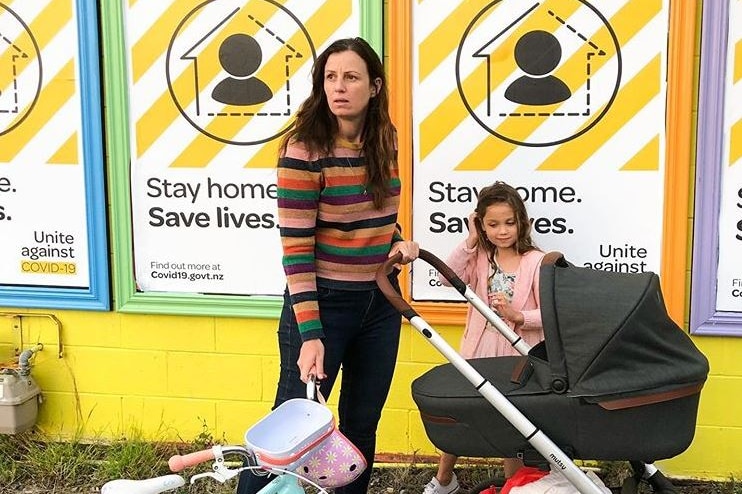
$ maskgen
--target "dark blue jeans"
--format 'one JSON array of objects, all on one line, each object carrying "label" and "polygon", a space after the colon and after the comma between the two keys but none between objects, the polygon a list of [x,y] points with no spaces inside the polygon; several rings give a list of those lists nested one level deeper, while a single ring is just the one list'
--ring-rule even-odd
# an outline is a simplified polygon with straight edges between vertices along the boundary
[{"label": "dark blue jeans", "polygon": [[[364,291],[353,291],[319,288],[319,307],[325,335],[323,342],[325,347],[324,370],[328,377],[321,383],[320,390],[325,398],[329,397],[342,366],[342,376],[338,406],[339,429],[363,454],[369,465],[363,474],[351,484],[334,490],[339,494],[366,494],[374,461],[377,427],[392,380],[398,352],[401,316],[389,303],[379,289]],[[302,342],[289,298],[286,291],[278,331],[280,358],[280,375],[274,408],[290,398],[306,397],[306,386],[300,379],[297,363]],[[246,471],[240,475],[237,494],[255,494],[273,478],[257,476]],[[393,279],[393,286],[397,287],[397,282]]]}]

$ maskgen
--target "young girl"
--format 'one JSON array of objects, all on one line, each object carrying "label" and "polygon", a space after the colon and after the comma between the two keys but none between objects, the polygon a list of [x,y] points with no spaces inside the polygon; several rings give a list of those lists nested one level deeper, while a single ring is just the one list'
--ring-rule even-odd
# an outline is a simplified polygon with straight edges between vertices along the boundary
[{"label": "young girl", "polygon": [[[482,300],[488,300],[491,307],[525,342],[532,346],[544,339],[540,312],[539,285],[539,268],[544,255],[534,244],[531,238],[530,222],[525,205],[517,191],[508,184],[499,181],[481,190],[475,211],[469,215],[469,232],[466,239],[453,250],[447,260],[448,266],[467,284],[472,287]],[[470,306],[460,350],[461,355],[467,359],[485,357],[518,355],[517,351],[486,319],[480,312]],[[440,459],[437,474],[425,487],[424,494],[451,494],[457,491],[459,486],[453,469],[457,459],[455,455],[443,453]],[[523,465],[519,459],[504,459],[504,471],[506,478],[511,476]],[[441,283],[451,285],[442,275]]]}]

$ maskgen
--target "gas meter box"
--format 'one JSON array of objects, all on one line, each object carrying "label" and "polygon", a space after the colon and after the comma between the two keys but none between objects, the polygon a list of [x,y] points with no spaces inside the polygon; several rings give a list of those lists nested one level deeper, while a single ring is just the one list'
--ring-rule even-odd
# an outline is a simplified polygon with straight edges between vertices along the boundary
[{"label": "gas meter box", "polygon": [[13,374],[0,374],[0,434],[16,434],[30,429],[36,422],[38,411],[38,405],[40,401],[40,389],[30,376],[17,376]]}]

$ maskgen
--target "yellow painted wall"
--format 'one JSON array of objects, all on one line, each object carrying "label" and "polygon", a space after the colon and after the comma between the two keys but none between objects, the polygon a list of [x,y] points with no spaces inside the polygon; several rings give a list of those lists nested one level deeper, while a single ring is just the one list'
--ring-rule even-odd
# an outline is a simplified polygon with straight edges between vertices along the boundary
[{"label": "yellow painted wall", "polygon": [[[44,343],[44,350],[37,354],[32,373],[44,394],[37,425],[52,436],[80,434],[92,438],[125,437],[140,429],[148,438],[191,441],[207,426],[214,436],[236,444],[241,443],[244,430],[270,410],[278,371],[275,321],[185,316],[139,315],[69,311],[33,312],[38,314],[52,313],[60,320],[64,358],[57,358],[57,328],[48,318],[22,317],[23,343]],[[707,478],[742,477],[742,400],[736,399],[742,387],[742,338],[700,337],[694,340],[711,361],[711,374],[702,395],[695,441],[684,454],[660,464],[666,474]],[[404,326],[395,381],[380,424],[378,453],[430,455],[436,452],[426,437],[410,392],[411,381],[442,360],[435,349],[408,325]],[[20,333],[12,318],[0,318],[0,348],[9,353]],[[453,345],[457,346],[461,328],[441,326],[435,328]],[[5,314],[15,310],[0,309]],[[337,403],[334,395],[329,405]]]},{"label": "yellow painted wall", "polygon": [[[81,433],[86,437],[116,438],[140,429],[151,439],[192,440],[207,424],[214,436],[230,443],[240,443],[245,429],[268,412],[273,400],[278,373],[276,321],[210,317],[143,315],[70,311],[29,311],[25,309],[1,308],[0,313],[0,349],[8,358],[23,334],[24,347],[41,342],[45,348],[35,356],[32,375],[42,390],[43,400],[37,423],[44,432],[69,436]],[[383,453],[432,454],[434,450],[426,438],[410,393],[410,382],[442,359],[436,351],[406,324],[403,331],[395,380],[382,421],[378,451]],[[458,344],[459,330],[440,328],[441,333],[454,345]],[[58,358],[58,334],[61,334],[63,359]],[[61,324],[56,325],[41,314],[53,314]],[[335,405],[336,397],[332,396],[328,404]],[[20,328],[14,314],[20,314]]]},{"label": "yellow painted wall", "polygon": [[[141,429],[147,438],[191,441],[207,426],[215,438],[223,438],[229,443],[241,443],[244,430],[266,413],[272,402],[278,370],[275,320],[63,311],[35,311],[0,307],[0,359],[9,358],[22,339],[25,346],[41,341],[45,348],[36,355],[32,375],[42,389],[44,401],[39,411],[38,426],[47,433],[112,439]],[[697,337],[693,339],[709,359],[712,369],[701,399],[696,437],[688,451],[660,465],[667,474],[708,478],[742,478],[742,399],[742,338]],[[404,325],[394,384],[381,421],[377,452],[382,453],[427,455],[436,453],[426,437],[410,393],[411,381],[442,360],[435,349],[408,325]],[[461,326],[441,326],[435,328],[456,348],[460,336]],[[30,316],[9,317],[16,313],[52,314],[60,321],[57,327],[51,318]],[[57,356],[61,336],[63,359]],[[334,395],[329,402],[331,406],[337,401]]]}]

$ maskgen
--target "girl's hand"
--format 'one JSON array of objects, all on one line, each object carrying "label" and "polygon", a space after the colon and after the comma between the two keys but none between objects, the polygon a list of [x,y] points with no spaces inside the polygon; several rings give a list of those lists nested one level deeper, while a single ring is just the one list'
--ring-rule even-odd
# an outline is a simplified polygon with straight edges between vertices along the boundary
[{"label": "girl's hand", "polygon": [[524,317],[522,312],[514,310],[503,292],[499,292],[491,295],[491,305],[493,309],[500,317],[513,323],[516,328],[524,323]]},{"label": "girl's hand", "polygon": [[477,226],[478,219],[476,211],[474,211],[468,215],[468,236],[466,240],[466,244],[467,248],[472,249],[477,246],[479,239],[479,232]]},{"label": "girl's hand", "polygon": [[388,257],[390,258],[399,253],[403,254],[400,264],[407,264],[416,259],[419,255],[419,245],[413,241],[399,241],[392,245]]},{"label": "girl's hand", "polygon": [[323,365],[324,361],[324,345],[320,339],[311,339],[302,343],[299,357],[297,364],[299,368],[301,381],[305,383],[309,380],[309,375],[314,375],[319,381],[327,377],[324,371]]}]

